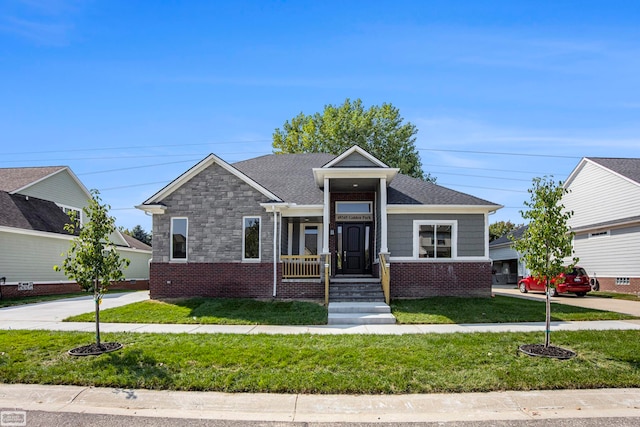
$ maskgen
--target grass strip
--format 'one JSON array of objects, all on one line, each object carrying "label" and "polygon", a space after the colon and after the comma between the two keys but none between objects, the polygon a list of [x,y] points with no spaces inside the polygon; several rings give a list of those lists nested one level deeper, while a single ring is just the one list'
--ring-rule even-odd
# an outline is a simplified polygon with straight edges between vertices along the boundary
[{"label": "grass strip", "polygon": [[[327,323],[327,309],[319,304],[309,302],[291,301],[262,301],[250,299],[195,298],[167,301],[152,300],[135,303],[120,307],[100,311],[100,321],[107,323],[149,323],[172,324],[210,324],[233,325],[261,324],[276,325],[318,325]],[[95,314],[91,312],[65,319],[67,321],[90,322],[95,321]]]},{"label": "grass strip", "polygon": [[[545,318],[545,302],[497,295],[493,298],[434,297],[422,299],[402,300],[394,300],[391,305],[393,313],[400,324],[444,324],[542,322]],[[585,321],[608,320],[626,320],[636,318],[630,315],[573,306],[557,303],[553,303],[551,311],[552,321]]]},{"label": "grass strip", "polygon": [[125,344],[123,350],[94,357],[73,357],[66,354],[69,349],[92,342],[91,333],[35,331],[0,331],[0,382],[54,384],[132,388],[237,392],[373,394],[457,392],[481,392],[507,390],[605,388],[640,387],[640,331],[589,331],[552,333],[552,344],[577,351],[577,358],[565,361],[526,356],[517,351],[519,344],[542,343],[543,333],[511,333],[435,334],[392,336],[357,335],[324,336],[316,335],[136,334],[103,334],[104,341],[116,341]]}]

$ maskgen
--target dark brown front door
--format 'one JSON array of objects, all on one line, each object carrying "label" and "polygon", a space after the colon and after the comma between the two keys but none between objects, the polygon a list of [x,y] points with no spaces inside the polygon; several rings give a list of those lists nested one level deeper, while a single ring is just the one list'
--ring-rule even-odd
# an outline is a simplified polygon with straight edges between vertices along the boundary
[{"label": "dark brown front door", "polygon": [[371,273],[370,249],[371,235],[371,227],[369,224],[357,223],[343,223],[338,226],[338,250],[341,251],[341,261],[338,266],[338,274],[366,274]]}]

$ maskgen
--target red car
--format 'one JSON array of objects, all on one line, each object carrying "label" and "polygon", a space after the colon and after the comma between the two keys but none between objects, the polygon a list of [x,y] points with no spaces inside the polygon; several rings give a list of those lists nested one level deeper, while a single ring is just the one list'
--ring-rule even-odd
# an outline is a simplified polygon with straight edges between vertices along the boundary
[{"label": "red car", "polygon": [[[584,269],[576,266],[570,273],[561,273],[556,279],[552,279],[552,285],[555,284],[555,287],[551,289],[551,296],[557,296],[562,293],[575,293],[578,297],[582,297],[592,290],[589,277]],[[529,276],[520,280],[518,284],[520,292],[525,293],[529,291],[540,291],[545,292],[546,282],[544,278],[540,279]]]}]

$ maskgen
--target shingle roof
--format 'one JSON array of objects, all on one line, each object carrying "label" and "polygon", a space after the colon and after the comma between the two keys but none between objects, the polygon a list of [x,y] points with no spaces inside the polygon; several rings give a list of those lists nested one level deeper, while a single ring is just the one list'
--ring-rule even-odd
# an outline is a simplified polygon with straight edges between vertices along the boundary
[{"label": "shingle roof", "polygon": [[[235,163],[234,167],[285,201],[304,205],[311,204],[324,204],[323,192],[316,184],[312,169],[323,167],[337,156],[329,154],[317,153],[305,153],[303,154],[277,154],[267,155]],[[418,179],[398,174],[389,186],[388,195],[388,204],[461,205],[485,206],[490,205],[499,206],[494,203]]]},{"label": "shingle roof", "polygon": [[271,154],[235,163],[233,166],[252,179],[285,201],[303,205],[324,204],[323,192],[316,184],[312,169],[321,167],[335,158],[335,155],[320,153],[304,153],[302,154]]},{"label": "shingle roof", "polygon": [[65,168],[64,166],[55,166],[51,167],[34,167],[12,168],[0,168],[0,191],[13,192],[28,185],[48,176]]},{"label": "shingle roof", "polygon": [[609,158],[589,157],[588,159],[598,164],[640,184],[640,158]]},{"label": "shingle roof", "polygon": [[18,228],[28,230],[48,232],[64,234],[69,234],[64,229],[64,225],[69,222],[69,217],[55,203],[32,197],[29,197],[18,194],[13,195],[4,191],[0,191],[0,226]]},{"label": "shingle roof", "polygon": [[124,233],[121,233],[122,237],[124,238],[131,248],[142,250],[146,250],[148,251],[152,250],[152,247],[137,239],[131,236]]},{"label": "shingle roof", "polygon": [[[490,242],[489,246],[492,247],[507,244],[512,242],[521,238],[528,227],[528,225],[524,225],[510,232],[491,242]],[[509,238],[513,236],[514,239]]]}]

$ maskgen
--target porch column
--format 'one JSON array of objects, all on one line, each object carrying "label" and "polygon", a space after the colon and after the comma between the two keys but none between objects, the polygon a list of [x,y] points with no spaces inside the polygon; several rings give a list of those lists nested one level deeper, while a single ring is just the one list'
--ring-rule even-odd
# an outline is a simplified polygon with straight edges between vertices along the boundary
[{"label": "porch column", "polygon": [[388,249],[388,244],[387,237],[388,233],[387,222],[387,182],[386,178],[380,178],[380,196],[381,234],[381,243],[380,252],[385,254],[389,252]]},{"label": "porch column", "polygon": [[322,254],[330,254],[329,247],[330,220],[330,187],[329,178],[324,178],[324,198],[323,221],[323,243]]}]

